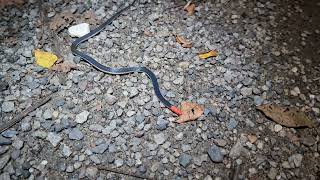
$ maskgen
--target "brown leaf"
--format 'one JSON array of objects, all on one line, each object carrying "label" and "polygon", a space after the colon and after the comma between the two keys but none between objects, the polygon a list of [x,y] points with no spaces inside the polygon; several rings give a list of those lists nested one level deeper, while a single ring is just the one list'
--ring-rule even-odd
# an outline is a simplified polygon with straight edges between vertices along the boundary
[{"label": "brown leaf", "polygon": [[262,105],[257,107],[257,109],[263,112],[266,116],[270,118],[277,123],[288,127],[308,127],[310,128],[315,127],[315,123],[311,120],[301,111],[296,108],[288,107],[282,107],[277,105],[265,104],[267,105]]},{"label": "brown leaf", "polygon": [[195,10],[195,3],[194,5],[193,1],[189,1],[184,7],[183,9],[187,11],[189,16],[194,14]]},{"label": "brown leaf", "polygon": [[180,45],[181,43],[182,47],[187,48],[191,48],[192,47],[192,43],[186,40],[181,36],[176,35],[176,40]]},{"label": "brown leaf", "polygon": [[66,73],[70,71],[71,71],[71,70],[76,68],[77,67],[73,65],[65,62],[61,62],[63,63],[56,64],[52,67],[52,71],[53,70],[61,72]]},{"label": "brown leaf", "polygon": [[51,30],[60,31],[66,27],[74,21],[74,15],[69,11],[64,11],[58,15],[55,16],[52,20],[49,25],[49,27]]},{"label": "brown leaf", "polygon": [[23,4],[24,4],[24,0],[0,0],[0,7],[3,7],[11,5],[19,6]]},{"label": "brown leaf", "polygon": [[204,110],[201,106],[195,103],[186,102],[182,102],[181,104],[181,108],[182,114],[183,115],[179,116],[179,121],[178,119],[177,123],[182,123],[195,120],[197,119],[203,114]]},{"label": "brown leaf", "polygon": [[257,141],[257,136],[253,134],[250,134],[246,137],[248,137],[249,142],[253,144],[254,143]]}]

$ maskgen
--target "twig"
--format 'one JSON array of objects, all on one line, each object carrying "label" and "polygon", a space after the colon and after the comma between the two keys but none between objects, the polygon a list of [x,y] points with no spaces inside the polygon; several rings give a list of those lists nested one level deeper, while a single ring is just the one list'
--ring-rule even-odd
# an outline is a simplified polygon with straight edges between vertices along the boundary
[{"label": "twig", "polygon": [[31,112],[35,110],[39,107],[43,105],[48,102],[51,98],[51,96],[46,96],[45,98],[37,102],[33,105],[27,108],[21,112],[15,117],[13,119],[6,123],[1,124],[0,127],[0,131],[1,133],[6,130],[10,128],[14,125],[18,123],[19,122]]},{"label": "twig", "polygon": [[111,172],[118,174],[124,175],[136,178],[142,179],[153,180],[150,178],[137,175],[134,174],[127,171],[126,172],[119,170],[107,167],[108,166],[98,166],[96,167],[100,170],[103,170]]}]

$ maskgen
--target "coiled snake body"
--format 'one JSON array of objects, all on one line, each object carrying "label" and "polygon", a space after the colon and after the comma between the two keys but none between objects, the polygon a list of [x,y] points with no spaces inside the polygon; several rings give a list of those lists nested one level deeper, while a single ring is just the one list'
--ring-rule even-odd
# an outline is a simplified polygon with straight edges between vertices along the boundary
[{"label": "coiled snake body", "polygon": [[90,64],[97,69],[105,73],[111,74],[114,75],[120,75],[127,74],[135,72],[145,73],[148,76],[152,83],[155,94],[162,103],[173,112],[178,115],[181,115],[182,113],[177,107],[172,105],[169,101],[164,98],[160,91],[159,85],[157,79],[155,75],[152,71],[145,67],[131,67],[115,68],[106,66],[101,64],[94,59],[83,52],[77,50],[77,47],[82,43],[86,41],[90,38],[96,35],[102,31],[107,25],[109,25],[117,18],[126,10],[130,8],[135,2],[137,0],[134,0],[132,3],[117,12],[105,22],[96,28],[92,30],[87,34],[77,39],[73,42],[71,46],[71,50],[73,54],[79,56],[88,63]]}]

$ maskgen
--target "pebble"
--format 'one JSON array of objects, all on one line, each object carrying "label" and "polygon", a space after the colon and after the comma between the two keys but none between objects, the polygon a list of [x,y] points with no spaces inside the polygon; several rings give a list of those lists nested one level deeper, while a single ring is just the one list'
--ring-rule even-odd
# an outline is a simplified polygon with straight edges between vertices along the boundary
[{"label": "pebble", "polygon": [[269,171],[268,176],[270,179],[275,179],[278,172],[278,170],[272,167]]},{"label": "pebble", "polygon": [[116,166],[117,167],[121,167],[122,166],[124,162],[123,159],[116,159],[114,162],[114,163]]},{"label": "pebble", "polygon": [[157,129],[161,131],[165,130],[166,128],[167,130],[167,127],[169,123],[170,122],[162,118],[160,118],[158,117],[156,125],[156,129]]},{"label": "pebble", "polygon": [[252,95],[252,91],[253,93],[252,88],[249,88],[245,87],[241,89],[241,94],[245,97]]},{"label": "pebble", "polygon": [[130,96],[128,97],[132,98],[138,95],[139,93],[138,89],[134,87],[133,87],[129,89]]},{"label": "pebble", "polygon": [[181,154],[179,158],[179,164],[183,166],[183,167],[187,167],[191,162],[192,158],[192,156],[187,154]]},{"label": "pebble", "polygon": [[90,31],[90,25],[86,23],[82,23],[80,24],[79,24],[72,26],[68,28],[68,32],[71,37],[81,37],[89,33]]},{"label": "pebble", "polygon": [[102,132],[103,128],[104,129],[102,125],[98,124],[92,124],[89,126],[89,130],[96,132]]},{"label": "pebble", "polygon": [[14,149],[18,149],[19,150],[23,147],[24,143],[23,141],[17,138],[13,141],[12,146],[16,148]]},{"label": "pebble", "polygon": [[93,153],[102,154],[103,153],[108,149],[109,145],[110,144],[104,143],[103,143],[99,145],[91,149],[91,150]]},{"label": "pebble", "polygon": [[69,157],[72,153],[71,148],[65,144],[63,144],[63,149],[62,150],[63,154],[65,157]]},{"label": "pebble", "polygon": [[45,120],[52,119],[52,110],[50,109],[46,109],[43,114],[43,117]]},{"label": "pebble", "polygon": [[14,102],[9,101],[5,101],[4,103],[3,101],[1,108],[2,106],[2,111],[4,112],[8,112],[6,113],[14,111],[15,108],[14,103]]},{"label": "pebble", "polygon": [[276,132],[280,132],[282,130],[282,126],[278,124],[277,123],[274,127],[274,131]]},{"label": "pebble", "polygon": [[69,133],[69,139],[74,140],[81,140],[83,137],[83,135],[81,131],[77,128],[73,128]]},{"label": "pebble", "polygon": [[98,170],[96,167],[88,167],[86,170],[86,176],[89,178],[95,178],[97,176]]},{"label": "pebble", "polygon": [[230,118],[229,123],[228,121],[227,126],[228,130],[232,130],[233,129],[238,125],[238,121],[235,120],[235,118]]},{"label": "pebble", "polygon": [[156,143],[156,144],[160,145],[164,143],[166,141],[166,137],[164,133],[158,133],[160,134],[155,134],[154,136],[154,140]]},{"label": "pebble", "polygon": [[11,138],[17,135],[17,131],[12,130],[8,129],[10,130],[7,130],[1,133],[2,136],[7,138]]},{"label": "pebble", "polygon": [[182,144],[181,148],[183,152],[186,152],[191,150],[191,146],[190,145]]},{"label": "pebble", "polygon": [[303,159],[303,155],[301,154],[295,154],[291,155],[288,159],[288,160],[292,168],[296,168],[300,167]]},{"label": "pebble", "polygon": [[105,99],[108,105],[114,105],[117,101],[117,97],[114,96],[109,94],[106,94],[105,97]]},{"label": "pebble", "polygon": [[223,161],[223,157],[224,157],[219,147],[215,145],[211,145],[213,146],[209,147],[208,151],[207,151],[210,158],[213,162],[221,162]]},{"label": "pebble", "polygon": [[236,158],[240,156],[241,154],[242,149],[243,147],[241,142],[239,141],[237,141],[233,146],[231,149],[229,153],[229,157],[234,158]]},{"label": "pebble", "polygon": [[62,137],[57,134],[53,132],[49,132],[47,136],[48,139],[51,144],[55,147],[59,144],[62,139]]},{"label": "pebble", "polygon": [[223,139],[215,139],[213,140],[215,144],[221,147],[222,147],[226,146],[227,142]]},{"label": "pebble", "polygon": [[258,106],[262,105],[264,100],[263,99],[261,96],[254,96],[254,102],[256,106]]},{"label": "pebble", "polygon": [[88,117],[90,113],[88,111],[84,111],[80,113],[81,114],[76,115],[76,120],[75,121],[80,124],[82,124],[87,121]]}]

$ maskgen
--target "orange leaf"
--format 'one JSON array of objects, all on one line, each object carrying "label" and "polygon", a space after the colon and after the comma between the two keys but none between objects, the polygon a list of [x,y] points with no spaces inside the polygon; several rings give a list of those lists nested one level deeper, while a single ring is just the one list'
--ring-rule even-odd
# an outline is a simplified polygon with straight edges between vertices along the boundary
[{"label": "orange leaf", "polygon": [[179,116],[179,121],[178,119],[177,123],[182,123],[195,120],[197,119],[203,114],[204,110],[201,106],[195,103],[186,102],[182,102],[181,104],[181,108],[182,114],[183,115]]},{"label": "orange leaf", "polygon": [[184,11],[185,9],[187,11],[189,16],[194,14],[195,10],[195,3],[194,5],[193,1],[189,1],[184,7]]},{"label": "orange leaf", "polygon": [[53,70],[61,72],[66,73],[70,71],[72,70],[70,69],[74,69],[77,67],[75,66],[65,62],[61,62],[63,63],[56,64],[52,67],[52,71]]},{"label": "orange leaf", "polygon": [[181,43],[182,47],[187,48],[191,48],[192,47],[192,43],[184,39],[183,37],[176,35],[176,40],[180,45]]},{"label": "orange leaf", "polygon": [[212,50],[206,53],[202,53],[198,55],[200,59],[206,59],[210,57],[216,57],[218,55],[217,52],[218,51]]}]

